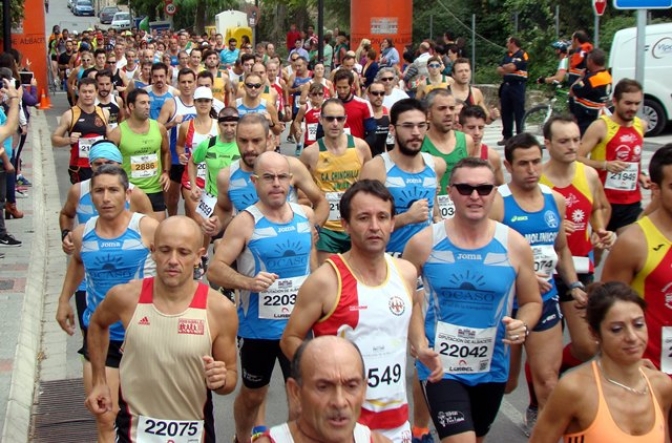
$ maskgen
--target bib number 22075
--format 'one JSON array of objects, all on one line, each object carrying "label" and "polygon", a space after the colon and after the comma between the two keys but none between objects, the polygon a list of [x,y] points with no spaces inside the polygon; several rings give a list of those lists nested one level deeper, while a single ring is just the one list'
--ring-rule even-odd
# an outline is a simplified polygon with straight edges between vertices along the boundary
[{"label": "bib number 22075", "polygon": [[168,441],[175,443],[201,443],[204,426],[204,422],[199,420],[193,421],[165,420],[141,416],[140,415],[137,427],[137,443],[164,443]]}]

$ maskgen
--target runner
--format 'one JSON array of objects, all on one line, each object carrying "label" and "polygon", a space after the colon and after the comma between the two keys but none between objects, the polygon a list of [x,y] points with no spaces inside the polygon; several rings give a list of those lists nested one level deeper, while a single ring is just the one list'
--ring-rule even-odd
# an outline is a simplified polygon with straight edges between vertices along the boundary
[{"label": "runner", "polygon": [[310,172],[320,191],[325,194],[330,210],[328,219],[324,226],[319,230],[319,239],[316,246],[318,263],[322,264],[331,254],[347,252],[350,248],[350,240],[342,225],[339,204],[344,193],[356,182],[362,167],[367,161],[371,160],[371,151],[366,142],[351,135],[346,135],[343,128],[346,120],[345,108],[339,99],[330,99],[323,103],[320,119],[322,126],[326,129],[324,137],[306,147],[299,159]]},{"label": "runner", "polygon": [[430,92],[435,89],[450,89],[450,87],[454,82],[453,78],[447,76],[442,73],[443,66],[441,60],[438,56],[431,56],[427,62],[427,66],[429,75],[425,78],[420,80],[415,98],[420,100]]},{"label": "runner", "polygon": [[[192,269],[202,254],[200,233],[196,223],[183,216],[174,216],[160,224],[153,240],[152,254],[157,264],[157,276],[113,287],[91,320],[90,335],[91,363],[95,384],[85,403],[93,414],[105,414],[111,407],[115,389],[104,369],[104,357],[108,344],[107,333],[112,325],[123,324],[126,334],[119,376],[121,409],[117,418],[117,442],[124,443],[151,441],[215,441],[211,391],[223,396],[233,392],[237,382],[236,351],[235,339],[238,323],[233,305],[205,285],[192,281]],[[171,363],[147,365],[147,361]],[[176,355],[180,355],[180,364],[174,364]]]},{"label": "runner", "polygon": [[385,95],[385,87],[380,81],[374,81],[367,89],[367,97],[373,111],[373,115],[376,123],[376,143],[370,146],[372,157],[391,150],[394,146],[394,135],[390,131],[390,126],[389,109],[383,105],[383,98]]},{"label": "runner", "polygon": [[58,126],[52,135],[51,140],[53,147],[59,147],[70,146],[70,157],[68,171],[72,185],[90,178],[92,173],[88,157],[91,145],[97,141],[104,139],[107,133],[107,123],[109,119],[109,112],[95,105],[96,95],[96,80],[84,77],[79,83],[78,89],[79,95],[76,105],[64,112],[60,118]]},{"label": "runner", "polygon": [[[441,367],[438,355],[426,347],[421,323],[422,297],[420,293],[414,296],[417,283],[417,273],[409,262],[391,257],[384,252],[394,226],[394,210],[392,194],[379,181],[363,180],[351,186],[341,199],[340,212],[344,229],[352,238],[352,249],[346,253],[332,256],[306,280],[297,295],[297,302],[281,341],[283,352],[289,357],[293,356],[304,338],[312,331],[315,336],[330,335],[342,336],[356,344],[362,352],[367,374],[368,386],[359,422],[397,442],[411,442],[411,434],[405,385],[407,341],[411,343],[415,354],[434,369],[434,380],[440,379]],[[353,317],[352,311],[358,306],[368,306]]]},{"label": "runner", "polygon": [[97,106],[108,111],[109,116],[108,125],[110,129],[114,128],[125,119],[125,109],[123,101],[120,97],[113,93],[112,72],[108,69],[104,69],[97,72],[95,76],[97,87],[97,95],[94,103]]},{"label": "runner", "polygon": [[[266,396],[276,359],[279,361],[285,380],[289,377],[289,360],[280,352],[279,341],[295,301],[295,293],[312,269],[311,257],[314,221],[314,213],[310,208],[287,202],[292,173],[287,158],[273,152],[264,152],[255,162],[252,178],[259,200],[238,214],[225,231],[222,242],[226,247],[217,248],[208,272],[208,280],[216,285],[240,290],[238,313],[240,324],[239,334],[243,385],[234,403],[234,417],[236,425],[236,442],[248,442],[254,424],[264,423],[264,416],[258,416],[259,408]],[[238,273],[230,266],[237,261]],[[239,132],[245,123],[241,121],[239,125]]]},{"label": "runner", "polygon": [[166,207],[163,191],[171,185],[166,167],[170,160],[170,155],[167,132],[164,126],[150,118],[150,95],[147,91],[140,89],[134,89],[128,94],[127,103],[129,113],[128,118],[110,133],[109,139],[118,146],[123,158],[123,167],[129,177],[129,181],[146,193],[151,202],[155,218],[160,221],[166,217],[165,213]]},{"label": "runner", "polygon": [[[124,170],[115,165],[102,165],[93,175],[91,181],[91,196],[98,215],[74,229],[72,237],[74,251],[65,276],[56,317],[61,328],[70,335],[74,335],[75,329],[74,315],[69,301],[84,277],[86,277],[86,307],[83,317],[83,345],[79,352],[83,357],[83,373],[86,396],[90,394],[95,380],[92,376],[90,358],[87,345],[91,317],[112,286],[154,273],[154,265],[149,249],[158,222],[150,217],[128,211],[125,206],[129,193],[129,184]],[[102,362],[98,368],[101,372],[104,366],[112,395],[109,400],[109,407],[96,417],[96,422],[99,442],[113,442],[115,418],[119,409],[118,402],[119,368],[125,331],[120,323],[115,323],[109,330],[110,345],[107,351],[98,355]]]},{"label": "runner", "polygon": [[320,116],[322,104],[324,103],[325,97],[323,85],[314,83],[310,85],[309,102],[300,106],[293,123],[294,134],[296,134],[297,144],[295,153],[297,157],[301,155],[302,149],[314,143],[317,139],[317,129],[320,123]]},{"label": "runner", "polygon": [[494,149],[489,147],[482,142],[483,139],[485,126],[487,122],[487,115],[484,109],[480,106],[467,106],[463,107],[459,114],[459,123],[461,131],[473,139],[473,145],[476,151],[469,154],[472,156],[483,159],[488,161],[493,169],[495,176],[495,184],[498,186],[504,184],[504,178],[501,158],[498,152]]},{"label": "runner", "polygon": [[[506,226],[487,219],[495,196],[494,175],[487,161],[469,157],[457,163],[453,169],[448,190],[456,209],[454,217],[435,224],[423,230],[409,241],[403,254],[421,273],[429,295],[425,324],[425,333],[430,347],[439,352],[444,372],[442,381],[433,383],[427,366],[418,361],[417,367],[434,425],[442,442],[458,441],[468,443],[482,442],[497,415],[508,379],[510,346],[524,343],[530,328],[534,327],[542,310],[538,285],[534,279],[532,251],[522,236]],[[514,297],[520,305],[514,320],[510,315]]]}]

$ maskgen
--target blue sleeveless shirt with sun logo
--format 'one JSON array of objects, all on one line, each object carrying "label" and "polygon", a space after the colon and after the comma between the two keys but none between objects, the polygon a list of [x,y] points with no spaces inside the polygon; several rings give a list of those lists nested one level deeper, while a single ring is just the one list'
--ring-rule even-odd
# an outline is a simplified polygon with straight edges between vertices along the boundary
[{"label": "blue sleeveless shirt with sun logo", "polygon": [[252,278],[260,272],[276,273],[280,277],[263,293],[240,290],[240,299],[238,308],[239,326],[238,336],[246,338],[276,340],[280,338],[295,304],[297,291],[310,272],[310,256],[312,241],[311,223],[300,205],[289,203],[294,214],[291,221],[282,224],[273,222],[267,219],[255,205],[244,209],[253,216],[255,225],[253,233],[245,249],[237,260],[238,272]]},{"label": "blue sleeveless shirt with sun logo", "polygon": [[[234,209],[233,213],[236,214],[255,204],[258,200],[256,189],[251,179],[252,172],[244,171],[240,166],[241,159],[231,162],[229,169],[229,181],[228,196]],[[298,203],[298,194],[295,186],[291,186],[287,195],[287,201],[293,203]]]},{"label": "blue sleeveless shirt with sun logo", "polygon": [[[133,213],[127,229],[121,236],[109,239],[100,237],[95,230],[98,216],[94,216],[87,221],[84,230],[80,255],[85,269],[87,300],[87,306],[83,316],[84,326],[88,328],[91,317],[109,290],[115,285],[127,283],[133,279],[139,279],[155,274],[155,265],[148,248],[143,244],[140,229],[140,221],[144,215],[137,213]],[[124,330],[121,322],[116,322],[110,328],[110,340],[120,341],[124,339]]]}]

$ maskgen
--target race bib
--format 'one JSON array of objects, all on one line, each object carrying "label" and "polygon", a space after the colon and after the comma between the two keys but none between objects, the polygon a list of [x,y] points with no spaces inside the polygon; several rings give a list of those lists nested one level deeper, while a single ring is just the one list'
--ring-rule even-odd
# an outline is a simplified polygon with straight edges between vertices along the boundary
[{"label": "race bib", "polygon": [[341,217],[340,212],[340,202],[342,195],[343,197],[344,192],[326,192],[325,195],[330,208],[329,216],[328,220],[333,221],[340,220]]},{"label": "race bib", "polygon": [[204,420],[185,421],[156,419],[139,415],[137,427],[137,443],[165,443],[169,442],[176,443],[199,443],[203,440]]},{"label": "race bib", "polygon": [[308,142],[312,142],[316,141],[317,132],[318,124],[316,123],[310,123],[312,124],[307,124],[307,140]]},{"label": "race bib", "polygon": [[576,274],[588,274],[590,271],[590,261],[589,257],[580,257],[574,256],[572,257],[575,270]]},{"label": "race bib", "polygon": [[290,278],[278,279],[269,287],[267,291],[259,293],[259,318],[266,319],[285,319],[289,318],[295,304],[298,291],[301,285],[308,276],[299,276]]},{"label": "race bib", "polygon": [[152,177],[158,174],[159,163],[158,162],[158,155],[154,152],[153,154],[135,155],[130,157],[131,169],[131,178],[139,179]]},{"label": "race bib", "polygon": [[662,329],[661,355],[660,358],[660,367],[661,371],[669,375],[672,375],[672,327],[664,326]]},{"label": "race bib", "polygon": [[485,328],[475,328],[455,325],[439,321],[436,326],[436,332],[434,344],[434,349],[438,352],[442,362],[444,373],[451,374],[472,374],[489,372],[493,355],[497,331],[497,327]]},{"label": "race bib", "polygon": [[207,174],[207,166],[205,162],[204,162],[197,164],[197,177],[206,180]]},{"label": "race bib", "polygon": [[627,163],[626,168],[620,172],[616,173],[607,172],[604,188],[607,189],[623,191],[632,191],[636,189],[639,175],[639,163]]},{"label": "race bib", "polygon": [[547,276],[549,281],[551,279],[557,263],[558,257],[553,245],[535,245],[531,246],[534,258],[534,269],[535,273],[543,274]]},{"label": "race bib", "polygon": [[205,219],[209,219],[213,215],[214,211],[217,201],[217,197],[213,195],[206,192],[201,192],[201,198],[197,207],[196,213],[202,215]]},{"label": "race bib", "polygon": [[399,397],[399,392],[403,392],[405,380],[405,369],[406,341],[398,337],[384,336],[368,337],[356,340],[365,363],[367,380],[367,390],[366,395],[367,401]]},{"label": "race bib", "polygon": [[97,142],[104,139],[103,135],[98,137],[84,138],[79,138],[78,145],[78,156],[81,158],[89,158],[89,153],[92,145]]},{"label": "race bib", "polygon": [[347,127],[344,128],[344,133],[348,135],[351,135],[351,128]]},{"label": "race bib", "polygon": [[452,218],[455,213],[455,207],[454,202],[450,199],[449,195],[438,195],[437,198],[441,216],[444,219]]}]

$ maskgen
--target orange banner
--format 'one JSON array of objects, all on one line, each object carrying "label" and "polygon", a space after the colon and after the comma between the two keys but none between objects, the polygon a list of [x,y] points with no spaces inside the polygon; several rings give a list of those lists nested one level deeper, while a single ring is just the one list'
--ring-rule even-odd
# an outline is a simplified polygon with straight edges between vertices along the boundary
[{"label": "orange banner", "polygon": [[43,0],[25,0],[25,14],[24,21],[16,28],[12,28],[12,47],[21,52],[25,64],[27,58],[31,63],[29,70],[34,72],[38,85],[38,94],[44,87],[45,93],[49,93],[48,77],[47,44],[48,36],[45,36],[45,13]]}]

